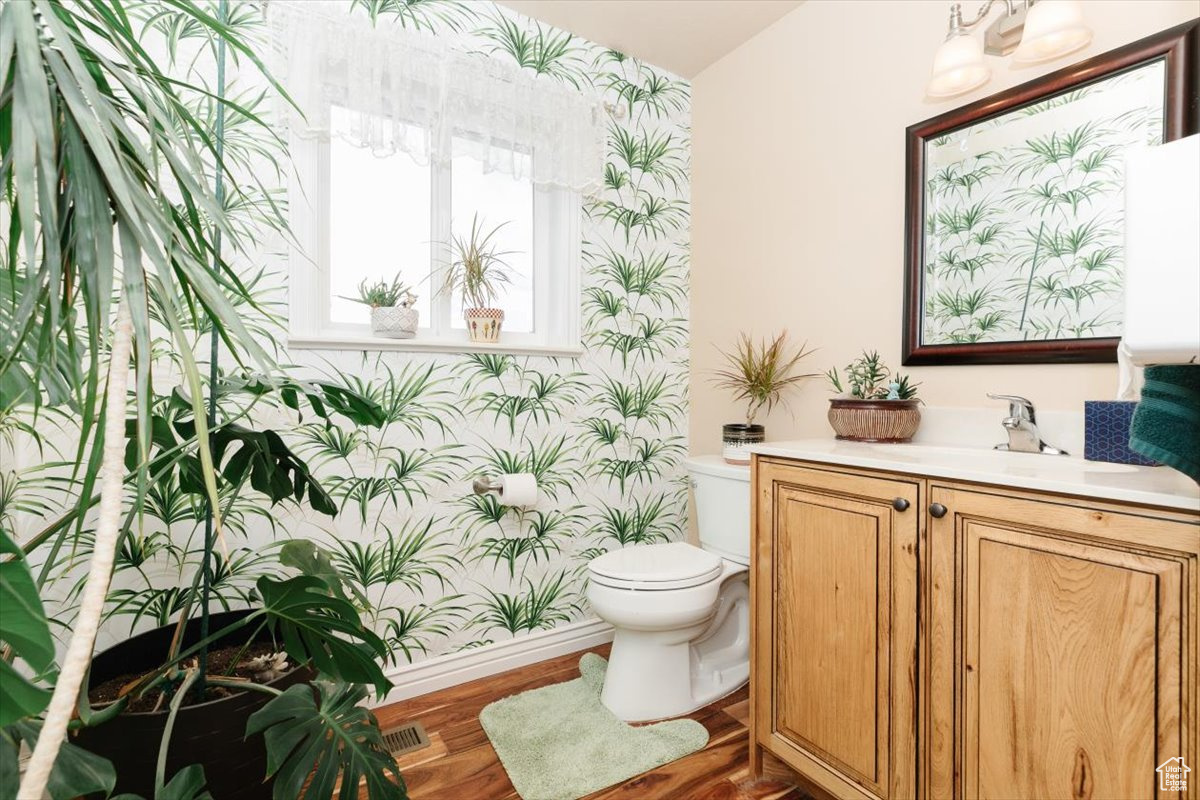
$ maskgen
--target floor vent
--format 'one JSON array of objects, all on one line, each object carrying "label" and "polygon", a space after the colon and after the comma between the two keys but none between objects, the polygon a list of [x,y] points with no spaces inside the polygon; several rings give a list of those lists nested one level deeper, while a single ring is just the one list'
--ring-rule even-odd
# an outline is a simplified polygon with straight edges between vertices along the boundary
[{"label": "floor vent", "polygon": [[382,731],[383,740],[385,745],[393,756],[397,756],[422,749],[430,745],[430,740],[422,724],[418,722],[414,722],[396,728],[392,728]]}]

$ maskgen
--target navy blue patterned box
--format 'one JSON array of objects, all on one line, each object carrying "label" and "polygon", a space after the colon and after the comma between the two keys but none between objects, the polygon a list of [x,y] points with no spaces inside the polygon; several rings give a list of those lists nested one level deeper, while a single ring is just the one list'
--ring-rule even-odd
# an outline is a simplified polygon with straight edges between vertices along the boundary
[{"label": "navy blue patterned box", "polygon": [[1138,465],[1154,466],[1158,463],[1134,452],[1129,448],[1130,426],[1137,403],[1132,401],[1085,401],[1085,436],[1084,457],[1088,460]]}]

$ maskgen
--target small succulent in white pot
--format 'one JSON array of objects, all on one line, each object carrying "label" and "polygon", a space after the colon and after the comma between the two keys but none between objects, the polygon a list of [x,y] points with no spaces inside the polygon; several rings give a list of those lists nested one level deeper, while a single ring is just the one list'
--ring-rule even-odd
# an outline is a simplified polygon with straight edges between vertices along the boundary
[{"label": "small succulent in white pot", "polygon": [[371,283],[365,279],[358,286],[359,297],[342,297],[371,307],[371,322],[372,332],[383,337],[402,339],[413,338],[416,334],[419,323],[419,311],[414,307],[417,297],[398,275],[390,282],[382,280]]},{"label": "small succulent in white pot", "polygon": [[511,283],[510,265],[504,259],[513,252],[499,250],[495,241],[497,235],[507,222],[485,231],[477,214],[473,218],[469,236],[452,236],[450,244],[451,259],[444,271],[441,291],[450,294],[460,292],[463,299],[463,314],[471,341],[489,343],[498,341],[504,317],[503,309],[493,307],[501,285]]},{"label": "small succulent in white pot", "polygon": [[733,390],[736,401],[747,401],[746,423],[728,423],[722,428],[723,457],[727,463],[744,464],[750,461],[749,446],[765,439],[765,426],[754,423],[758,413],[764,409],[768,412],[776,405],[786,403],[785,392],[807,378],[816,377],[818,373],[795,373],[799,361],[812,352],[804,344],[793,350],[788,347],[786,330],[773,338],[755,343],[748,334],[742,334],[734,352],[720,351],[726,362],[724,369],[716,371],[713,383],[720,388]]}]

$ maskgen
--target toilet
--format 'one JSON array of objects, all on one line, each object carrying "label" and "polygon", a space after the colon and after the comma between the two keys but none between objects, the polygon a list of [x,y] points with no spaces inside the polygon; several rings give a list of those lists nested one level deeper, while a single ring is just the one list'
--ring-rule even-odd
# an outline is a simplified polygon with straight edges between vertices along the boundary
[{"label": "toilet", "polygon": [[688,714],[741,687],[749,676],[749,613],[750,479],[748,466],[727,464],[720,456],[698,456],[685,461],[695,498],[700,547],[678,542],[629,547],[604,554],[589,562],[588,598],[595,613],[614,627],[615,633],[601,697],[603,704],[621,719],[632,722],[662,719]]}]

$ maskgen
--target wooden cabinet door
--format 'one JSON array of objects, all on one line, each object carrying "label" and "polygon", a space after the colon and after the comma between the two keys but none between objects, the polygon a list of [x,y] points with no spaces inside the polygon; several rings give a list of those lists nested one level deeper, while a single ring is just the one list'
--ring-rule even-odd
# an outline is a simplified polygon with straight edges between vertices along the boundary
[{"label": "wooden cabinet door", "polygon": [[1200,793],[1159,792],[1156,767],[1181,756],[1189,766],[1196,764],[1196,552],[1200,534],[1193,520],[1170,520],[1077,505],[1078,501],[1053,502],[933,484],[929,499],[949,512],[930,520],[928,551],[930,570],[928,796],[936,798],[1073,799],[1196,798]]},{"label": "wooden cabinet door", "polygon": [[916,795],[916,717],[915,706],[919,482],[876,478],[760,460],[756,474],[755,663],[755,740],[824,790],[840,797],[908,798]]}]

